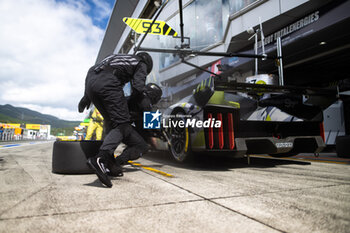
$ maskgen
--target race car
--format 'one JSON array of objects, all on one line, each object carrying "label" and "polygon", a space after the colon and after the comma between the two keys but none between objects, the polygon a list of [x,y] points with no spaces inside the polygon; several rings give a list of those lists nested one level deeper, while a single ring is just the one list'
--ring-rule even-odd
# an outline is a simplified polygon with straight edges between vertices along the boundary
[{"label": "race car", "polygon": [[[175,160],[183,162],[191,158],[196,153],[228,154],[237,157],[253,154],[268,154],[274,157],[283,157],[292,156],[304,152],[318,154],[325,146],[322,108],[315,104],[314,98],[310,98],[309,103],[296,96],[301,96],[298,90],[289,91],[287,87],[280,88],[276,86],[274,90],[270,90],[272,86],[264,85],[264,88],[257,89],[256,85],[246,84],[240,85],[236,83],[232,85],[226,83],[223,87],[220,83],[214,85],[214,78],[210,77],[197,86],[192,95],[185,98],[163,111],[162,122],[162,128],[168,136],[168,147]],[[158,141],[159,148],[164,148],[164,144]],[[233,85],[239,90],[234,90]]]},{"label": "race car", "polygon": [[[323,116],[322,111],[334,101],[334,93],[329,93],[310,88],[284,86],[282,54],[282,38],[277,38],[276,48],[277,56],[266,54],[264,49],[262,24],[260,19],[260,29],[254,33],[257,42],[258,36],[257,32],[261,33],[262,54],[235,53],[231,51],[225,52],[214,52],[191,49],[189,37],[185,37],[183,33],[183,20],[182,13],[180,13],[180,36],[173,36],[174,40],[181,39],[181,45],[174,48],[145,48],[140,46],[148,34],[169,35],[175,35],[175,31],[170,32],[169,26],[164,26],[167,30],[158,29],[158,25],[166,25],[166,23],[156,19],[169,1],[165,1],[159,9],[152,22],[144,19],[137,19],[125,18],[124,22],[136,32],[143,33],[143,37],[135,48],[134,53],[140,51],[162,53],[171,53],[179,56],[181,62],[202,71],[213,75],[199,84],[192,94],[166,109],[162,111],[161,130],[154,131],[153,135],[159,138],[156,145],[157,149],[169,149],[176,161],[183,162],[191,158],[194,153],[201,153],[228,154],[239,157],[252,154],[269,154],[275,157],[292,156],[302,152],[319,153],[325,147],[324,138]],[[190,56],[237,57],[274,60],[278,68],[280,85],[261,85],[257,82],[253,84],[247,83],[228,82],[225,76],[230,74],[229,70],[219,74],[192,63],[186,57]],[[148,120],[153,121],[158,117],[158,112]],[[145,23],[135,26],[135,20]],[[178,12],[183,12],[181,7]],[[181,0],[178,5],[182,5]]]}]

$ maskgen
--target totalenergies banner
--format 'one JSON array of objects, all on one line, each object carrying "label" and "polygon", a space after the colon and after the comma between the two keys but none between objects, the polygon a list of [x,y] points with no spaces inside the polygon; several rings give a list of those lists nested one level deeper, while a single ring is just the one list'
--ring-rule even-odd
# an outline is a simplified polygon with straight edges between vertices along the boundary
[{"label": "totalenergies banner", "polygon": [[40,124],[26,124],[26,129],[36,130],[40,130]]}]

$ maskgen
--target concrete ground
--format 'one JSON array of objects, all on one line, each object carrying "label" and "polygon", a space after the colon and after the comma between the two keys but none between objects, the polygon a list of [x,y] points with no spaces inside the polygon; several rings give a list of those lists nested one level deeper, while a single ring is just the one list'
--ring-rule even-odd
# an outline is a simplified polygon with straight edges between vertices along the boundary
[{"label": "concrete ground", "polygon": [[52,150],[53,142],[35,144],[24,144],[20,146],[0,148],[0,232],[350,232],[350,165],[344,164],[290,160],[282,160],[263,158],[251,158],[251,165],[247,165],[245,160],[222,157],[202,156],[189,164],[179,164],[173,161],[167,153],[153,153],[135,161],[143,166],[137,164],[125,167],[124,177],[114,179],[112,188],[103,187],[94,174],[82,175],[60,175],[51,173]]}]

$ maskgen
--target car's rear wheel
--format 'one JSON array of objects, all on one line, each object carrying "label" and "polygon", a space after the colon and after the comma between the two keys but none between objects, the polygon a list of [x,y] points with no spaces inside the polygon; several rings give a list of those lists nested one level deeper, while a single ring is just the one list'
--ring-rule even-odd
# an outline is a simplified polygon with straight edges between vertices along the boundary
[{"label": "car's rear wheel", "polygon": [[[183,127],[179,127],[178,123],[175,127],[170,127],[168,133],[171,144],[169,147],[169,149],[174,159],[179,162],[184,162],[189,161],[193,157],[190,146],[190,141],[189,132],[188,128]],[[174,111],[170,114],[175,116],[175,118],[172,118],[172,121],[177,122],[181,120],[185,120],[185,116],[184,118],[185,113],[183,110],[179,109]]]}]

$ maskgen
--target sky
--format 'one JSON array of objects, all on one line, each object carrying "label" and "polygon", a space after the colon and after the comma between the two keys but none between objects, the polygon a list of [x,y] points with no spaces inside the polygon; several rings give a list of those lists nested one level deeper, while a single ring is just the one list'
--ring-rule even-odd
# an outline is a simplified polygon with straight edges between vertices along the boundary
[{"label": "sky", "polygon": [[77,106],[80,99],[83,95],[85,77],[88,70],[95,62],[115,0],[0,0],[0,105],[9,104],[18,107],[24,107],[45,114],[49,114],[65,120],[84,120],[86,113],[78,113]]}]

